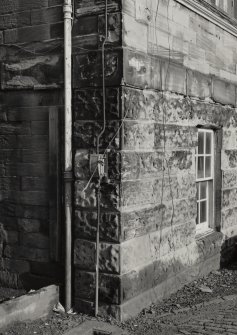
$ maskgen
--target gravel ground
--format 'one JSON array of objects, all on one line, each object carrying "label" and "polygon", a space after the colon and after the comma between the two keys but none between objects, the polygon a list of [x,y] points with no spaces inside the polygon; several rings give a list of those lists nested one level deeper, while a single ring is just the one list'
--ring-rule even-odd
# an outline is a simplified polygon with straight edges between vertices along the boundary
[{"label": "gravel ground", "polygon": [[[189,310],[193,306],[207,302],[216,298],[234,294],[237,294],[237,263],[229,268],[214,272],[208,276],[198,280],[186,286],[168,299],[156,304],[151,305],[149,309],[144,309],[137,317],[123,323],[119,323],[114,320],[108,320],[98,319],[100,320],[109,322],[118,325],[124,329],[128,330],[132,334],[140,335],[157,334],[163,334],[162,330],[164,325],[169,326],[169,318],[165,321],[165,316],[171,313],[171,315],[176,316],[180,311],[185,312],[185,309]],[[16,323],[7,328],[0,331],[0,335],[30,335],[34,334],[47,335],[58,335],[62,334],[68,330],[79,325],[87,319],[93,319],[90,317],[82,314],[72,315],[59,314],[55,313],[47,318],[32,322]],[[167,331],[165,334],[169,334]]]}]

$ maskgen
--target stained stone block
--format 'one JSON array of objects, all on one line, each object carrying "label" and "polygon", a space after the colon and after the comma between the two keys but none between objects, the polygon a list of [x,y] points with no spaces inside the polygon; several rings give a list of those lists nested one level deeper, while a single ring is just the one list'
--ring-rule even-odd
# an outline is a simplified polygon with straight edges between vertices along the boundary
[{"label": "stained stone block", "polygon": [[[97,224],[97,212],[95,211],[75,210],[75,238],[82,238],[95,240],[96,236]],[[100,218],[100,240],[107,241],[119,242],[120,238],[120,216],[118,213],[108,212],[102,212]]]},{"label": "stained stone block", "polygon": [[[75,202],[76,206],[78,206],[86,208],[95,208],[97,205],[97,195],[96,197],[97,182],[92,180],[85,191],[85,187],[88,185],[87,181],[78,181],[76,182],[75,183]],[[101,186],[101,207],[110,209],[119,207],[119,186],[118,184],[108,183],[102,183]]]},{"label": "stained stone block", "polygon": [[[75,116],[75,120],[102,120],[103,114],[103,106],[102,89],[95,89],[91,88],[93,89],[75,90],[73,98]],[[106,88],[106,119],[109,120],[118,119],[120,115],[120,88]]]},{"label": "stained stone block", "polygon": [[[96,250],[96,243],[80,239],[75,240],[74,253],[74,264],[80,267],[80,269],[84,269],[88,270],[93,271],[95,270]],[[120,274],[120,245],[118,244],[100,243],[100,262],[99,266],[101,272]]]}]

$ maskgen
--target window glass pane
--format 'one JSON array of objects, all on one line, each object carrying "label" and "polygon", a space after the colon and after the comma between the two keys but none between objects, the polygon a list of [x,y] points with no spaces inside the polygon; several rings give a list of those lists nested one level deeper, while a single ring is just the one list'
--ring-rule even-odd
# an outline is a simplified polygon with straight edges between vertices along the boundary
[{"label": "window glass pane", "polygon": [[198,154],[204,154],[204,132],[198,132]]},{"label": "window glass pane", "polygon": [[212,134],[207,132],[206,135],[206,154],[211,154],[212,152]]},{"label": "window glass pane", "polygon": [[201,202],[200,203],[200,223],[203,223],[207,221],[207,202],[205,201]]},{"label": "window glass pane", "polygon": [[206,158],[205,171],[205,178],[211,177],[211,157],[206,157],[205,160]]},{"label": "window glass pane", "polygon": [[204,178],[204,157],[198,157],[198,178]]},{"label": "window glass pane", "polygon": [[208,198],[207,197],[207,182],[201,182],[200,185],[200,200]]}]

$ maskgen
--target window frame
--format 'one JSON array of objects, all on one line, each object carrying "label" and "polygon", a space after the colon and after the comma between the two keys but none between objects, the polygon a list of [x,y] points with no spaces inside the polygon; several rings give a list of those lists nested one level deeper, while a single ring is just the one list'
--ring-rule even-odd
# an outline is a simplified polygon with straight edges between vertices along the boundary
[{"label": "window frame", "polygon": [[[203,152],[199,153],[199,142],[198,144],[195,157],[196,165],[196,174],[197,196],[197,209],[196,230],[196,234],[199,235],[204,234],[213,229],[214,215],[215,191],[214,193],[215,185],[215,175],[214,171],[215,165],[215,133],[213,129],[202,128],[198,128],[198,141],[200,134],[203,134]],[[199,158],[203,158],[203,177],[198,177],[199,168],[198,166],[199,162]],[[210,156],[210,176],[205,177],[206,169],[206,160]],[[205,213],[206,219],[205,221],[201,222],[201,205],[205,203],[204,208],[206,207]],[[206,153],[207,147],[207,134],[211,134],[211,138],[210,153]],[[201,197],[201,191],[203,194],[203,184],[206,184],[205,197]]]}]

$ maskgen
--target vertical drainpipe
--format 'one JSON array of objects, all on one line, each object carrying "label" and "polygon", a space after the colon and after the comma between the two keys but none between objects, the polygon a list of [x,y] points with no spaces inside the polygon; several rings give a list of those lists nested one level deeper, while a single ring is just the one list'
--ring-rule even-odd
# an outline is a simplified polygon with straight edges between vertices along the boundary
[{"label": "vertical drainpipe", "polygon": [[65,144],[64,178],[64,195],[65,217],[65,255],[65,309],[67,313],[71,308],[71,291],[72,281],[71,277],[72,267],[71,261],[72,247],[72,233],[71,229],[72,221],[72,104],[72,77],[71,73],[72,65],[72,17],[72,0],[64,0],[63,13],[64,11],[64,97],[65,101],[64,114],[64,124],[65,130],[64,137]]}]

